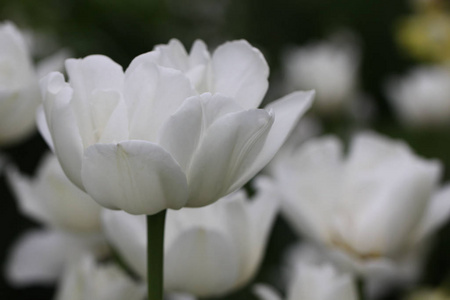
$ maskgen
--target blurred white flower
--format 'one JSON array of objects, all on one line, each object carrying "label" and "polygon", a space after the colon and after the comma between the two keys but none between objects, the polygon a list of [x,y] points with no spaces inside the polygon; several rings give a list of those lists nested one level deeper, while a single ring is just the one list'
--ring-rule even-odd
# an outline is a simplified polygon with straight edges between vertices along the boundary
[{"label": "blurred white flower", "polygon": [[15,285],[25,285],[33,283],[51,283],[57,279],[66,263],[75,259],[84,251],[92,251],[100,255],[106,251],[106,244],[100,229],[100,206],[86,194],[71,183],[65,176],[55,156],[47,154],[39,166],[35,178],[28,178],[12,168],[6,169],[10,185],[18,201],[20,211],[25,215],[46,226],[43,230],[32,230],[23,235],[15,244],[11,250],[7,265],[7,277]]},{"label": "blurred white flower", "polygon": [[105,56],[96,55],[78,60],[72,59],[65,61],[70,80],[67,84],[61,73],[51,73],[41,81],[44,104],[45,118],[38,118],[41,128],[46,127],[42,122],[46,120],[48,128],[41,131],[53,147],[67,176],[102,206],[112,209],[120,209],[133,214],[154,214],[167,208],[200,207],[209,204],[241,187],[268,163],[272,158],[300,117],[312,102],[314,92],[296,92],[270,104],[264,109],[257,109],[267,89],[268,67],[261,53],[244,41],[229,42],[219,47],[210,58],[203,42],[196,42],[189,56],[178,41],[173,40],[168,45],[156,47],[154,51],[138,56],[124,73],[121,67]]},{"label": "blurred white flower", "polygon": [[103,263],[97,263],[94,257],[85,254],[78,262],[70,264],[65,273],[56,295],[56,300],[86,300],[90,299],[94,300],[143,300],[145,297],[145,286],[141,283],[135,282],[115,264],[111,262]]},{"label": "blurred white flower", "polygon": [[[223,295],[243,286],[253,277],[262,259],[269,233],[277,211],[277,194],[264,177],[257,180],[258,191],[253,201],[249,201],[242,190],[228,196],[209,206],[194,209],[184,208],[179,211],[168,210],[166,221],[164,279],[166,291],[189,293],[199,297],[206,297]],[[141,216],[135,216],[122,212],[104,210],[104,217],[105,230],[109,240],[130,267],[142,277],[146,277],[146,233],[145,218]]]},{"label": "blurred white flower", "polygon": [[58,70],[58,66],[57,62],[61,62],[66,54],[62,52],[55,56],[34,67],[32,61],[30,51],[21,32],[17,29],[15,25],[9,22],[0,23],[0,133],[0,145],[11,144],[19,141],[31,133],[35,128],[35,118],[36,110],[41,101],[41,96],[39,90],[38,81],[40,76],[45,75],[45,72]]},{"label": "blurred white flower", "polygon": [[357,97],[359,57],[359,53],[355,43],[343,38],[342,41],[327,40],[317,43],[310,44],[302,47],[293,48],[287,51],[283,59],[284,75],[288,90],[299,89],[314,89],[317,93],[314,107],[319,113],[326,114],[335,114],[349,108],[351,102]]},{"label": "blurred white flower", "polygon": [[[290,261],[290,267],[291,269],[286,300],[357,300],[358,298],[355,283],[353,277],[349,274],[342,273],[329,263],[320,263],[310,259],[311,253],[305,253],[302,248],[298,248],[295,257],[290,257],[296,259]],[[254,292],[261,300],[280,300],[282,299],[275,290],[268,286],[260,284],[254,287]]]},{"label": "blurred white flower", "polygon": [[10,168],[7,172],[10,185],[18,201],[19,207],[22,213],[38,222],[54,228],[66,231],[94,233],[92,232],[100,232],[100,213],[101,207],[84,192],[71,183],[64,174],[56,158],[53,154],[46,154],[38,167],[37,173],[34,178],[29,178],[25,175],[19,173],[18,170]]},{"label": "blurred white flower", "polygon": [[399,118],[405,125],[417,128],[434,127],[442,128],[450,124],[450,71],[447,67],[441,66],[422,66],[414,69],[407,75],[402,78],[391,79],[388,83],[387,92],[389,99]]},{"label": "blurred white flower", "polygon": [[393,283],[403,283],[416,278],[427,237],[447,220],[450,213],[450,185],[437,191],[437,184],[441,174],[441,167],[438,162],[423,159],[415,155],[404,143],[392,140],[370,133],[356,135],[351,143],[348,155],[344,157],[342,144],[335,137],[327,137],[309,141],[295,151],[287,152],[285,157],[278,159],[272,169],[279,188],[283,193],[282,211],[295,229],[323,248],[326,253],[345,270],[351,270],[368,281],[382,277],[387,278]]}]

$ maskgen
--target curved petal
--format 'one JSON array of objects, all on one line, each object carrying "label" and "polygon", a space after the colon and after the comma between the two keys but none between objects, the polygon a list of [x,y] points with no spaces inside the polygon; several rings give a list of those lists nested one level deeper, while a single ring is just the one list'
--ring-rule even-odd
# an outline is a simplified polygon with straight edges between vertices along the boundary
[{"label": "curved petal", "polygon": [[230,241],[221,233],[214,231],[209,231],[202,228],[193,228],[182,233],[166,253],[164,275],[165,288],[170,291],[187,292],[200,297],[205,297],[214,296],[222,294],[232,287],[238,275],[238,256]]},{"label": "curved petal", "polygon": [[237,190],[253,177],[272,159],[284,142],[300,118],[306,111],[311,106],[315,93],[313,90],[308,92],[295,92],[269,104],[266,108],[268,110],[273,111],[275,118],[274,122],[261,150],[256,158],[250,156],[245,160],[240,163],[240,168],[236,171],[237,175],[234,179],[234,182],[230,186],[227,193]]},{"label": "curved petal", "polygon": [[168,208],[177,209],[183,207],[187,199],[188,193],[186,178],[180,167],[164,149],[157,145],[143,141],[126,141],[116,144],[95,144],[87,149],[83,158],[82,169],[82,180],[88,194],[102,206],[112,209],[120,209],[132,214],[142,214],[151,215]]},{"label": "curved petal", "polygon": [[260,104],[267,90],[268,86],[269,67],[262,54],[258,49],[254,48],[245,40],[241,40],[226,43],[217,48],[212,57],[212,72],[213,79],[211,91],[218,92],[230,97],[235,98],[236,102],[246,109],[257,108]]},{"label": "curved petal", "polygon": [[229,187],[233,182],[237,170],[242,167],[242,163],[256,156],[255,152],[259,152],[273,123],[273,116],[264,110],[251,110],[227,114],[213,123],[207,131],[203,140],[194,155],[191,166],[188,172],[188,180],[190,191],[190,195],[187,205],[191,207],[198,207],[210,204],[226,194]]},{"label": "curved petal", "polygon": [[159,144],[171,154],[186,172],[189,168],[190,164],[194,154],[205,134],[205,132],[213,122],[228,113],[236,112],[242,110],[232,99],[223,96],[219,94],[214,94],[206,93],[199,96],[194,96],[187,99],[176,113],[169,117],[162,127],[159,136]]},{"label": "curved petal", "polygon": [[76,97],[83,101],[86,101],[94,90],[114,90],[118,91],[122,90],[124,75],[122,67],[106,56],[100,55],[93,55],[80,59],[68,59],[65,63],[66,69],[70,79],[70,84],[74,90]]},{"label": "curved petal", "polygon": [[158,131],[163,122],[179,108],[185,99],[196,94],[187,78],[179,71],[158,66],[151,63],[146,63],[137,66],[131,71],[127,70],[124,90],[125,96],[125,100],[129,108],[130,126],[130,139],[138,139],[150,141],[156,141]]},{"label": "curved petal", "polygon": [[36,117],[37,127],[39,132],[50,149],[54,152],[54,147],[50,131],[48,127],[43,105],[40,105],[37,110],[36,113]]},{"label": "curved petal", "polygon": [[70,180],[80,188],[84,189],[81,179],[81,161],[83,150],[83,143],[77,125],[76,117],[71,106],[72,90],[65,81],[62,73],[52,72],[41,80],[41,89],[44,100],[44,109],[49,130],[51,134],[55,152],[62,167],[65,173]]}]

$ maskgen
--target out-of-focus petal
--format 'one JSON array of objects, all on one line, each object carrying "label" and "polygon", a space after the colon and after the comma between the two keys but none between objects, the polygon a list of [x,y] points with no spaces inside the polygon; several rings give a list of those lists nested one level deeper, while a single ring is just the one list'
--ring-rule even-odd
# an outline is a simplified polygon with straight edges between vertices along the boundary
[{"label": "out-of-focus petal", "polygon": [[206,230],[202,228],[194,228],[183,233],[174,243],[167,253],[165,261],[165,287],[170,290],[190,292],[194,293],[200,297],[207,296],[219,295],[223,293],[233,285],[239,268],[237,257],[239,256],[232,247],[226,236],[218,232]]},{"label": "out-of-focus petal", "polygon": [[11,250],[11,254],[6,265],[6,276],[11,283],[18,287],[33,284],[52,284],[58,277],[61,273],[63,269],[66,256],[65,250],[66,242],[60,233],[55,231],[43,230],[38,231],[30,231],[21,237]]}]

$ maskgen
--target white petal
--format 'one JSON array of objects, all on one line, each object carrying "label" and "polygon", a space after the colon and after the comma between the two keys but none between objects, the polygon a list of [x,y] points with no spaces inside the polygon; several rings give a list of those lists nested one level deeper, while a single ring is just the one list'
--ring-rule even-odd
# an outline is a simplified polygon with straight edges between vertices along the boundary
[{"label": "white petal", "polygon": [[272,111],[275,119],[271,129],[259,154],[255,157],[248,157],[250,161],[242,161],[240,164],[240,168],[236,171],[237,175],[234,179],[233,183],[228,190],[228,192],[234,191],[241,187],[249,180],[253,177],[271,160],[282,145],[300,118],[311,105],[314,97],[314,92],[294,92],[270,104],[266,108],[267,110]]},{"label": "white petal", "polygon": [[217,94],[213,95],[206,93],[199,96],[195,96],[187,99],[176,113],[169,117],[166,122],[161,128],[159,144],[170,153],[178,162],[184,171],[188,170],[194,153],[198,147],[206,132],[210,125],[217,119],[228,113],[240,111],[242,109],[230,99]]},{"label": "white petal", "polygon": [[10,282],[16,286],[20,286],[29,285],[34,283],[39,284],[52,284],[62,272],[65,260],[65,241],[63,237],[55,231],[43,230],[38,231],[30,231],[21,237],[11,250],[11,254],[6,267],[6,275]]},{"label": "white petal", "polygon": [[242,263],[240,280],[242,284],[246,284],[255,274],[259,266],[264,255],[270,232],[278,211],[279,203],[279,194],[276,190],[274,185],[265,177],[260,177],[256,179],[256,185],[257,193],[254,198],[249,204],[247,209],[247,213],[250,219],[250,235],[248,238],[251,246]]},{"label": "white petal", "polygon": [[114,90],[119,91],[122,89],[124,76],[122,67],[107,57],[102,55],[93,55],[80,59],[70,59],[66,60],[66,69],[70,79],[70,84],[74,90],[77,98],[84,99],[85,102],[94,90]]},{"label": "white petal", "polygon": [[6,171],[8,182],[14,193],[19,205],[21,212],[25,215],[39,222],[43,222],[45,223],[48,219],[48,215],[38,198],[38,197],[30,179],[24,176],[15,168],[9,167]]},{"label": "white petal", "polygon": [[125,84],[125,100],[129,108],[130,124],[130,139],[140,139],[155,142],[159,129],[163,122],[179,108],[185,99],[196,94],[187,78],[179,71],[171,69],[160,67],[150,63],[147,63],[136,66],[132,71],[127,70]]},{"label": "white petal", "polygon": [[36,119],[37,125],[39,132],[51,150],[54,152],[54,147],[51,135],[47,122],[44,110],[43,105],[40,105],[37,110],[36,113]]},{"label": "white petal", "polygon": [[268,88],[268,82],[269,68],[262,54],[258,49],[254,48],[245,40],[226,43],[217,48],[212,57],[212,70],[213,81],[211,91],[218,92],[233,98],[243,107],[247,109],[253,108],[257,108],[260,104]]},{"label": "white petal", "polygon": [[191,167],[188,173],[188,182],[190,190],[190,194],[188,206],[195,207],[203,206],[212,203],[228,193],[227,191],[234,180],[238,169],[242,167],[242,163],[256,156],[255,153],[260,150],[265,140],[273,121],[273,116],[264,110],[251,110],[227,114],[218,120],[211,125],[194,156]]},{"label": "white petal", "polygon": [[342,184],[339,179],[343,171],[343,146],[338,138],[332,136],[328,136],[320,138],[313,139],[304,143],[297,151],[290,153],[286,152],[284,157],[278,157],[276,169],[276,177],[279,191],[282,193],[282,210],[283,214],[294,228],[300,234],[304,234],[311,238],[320,240],[328,237],[330,219],[335,212],[336,202],[336,196],[339,192]]},{"label": "white petal", "polygon": [[450,185],[446,185],[435,193],[429,203],[423,219],[421,223],[415,238],[416,242],[418,242],[422,240],[434,232],[448,220],[450,216]]},{"label": "white petal", "polygon": [[116,144],[97,144],[90,147],[85,151],[82,168],[82,175],[83,183],[89,195],[102,206],[113,209],[121,209],[133,214],[142,214],[151,215],[168,208],[178,209],[184,206],[188,196],[186,178],[180,167],[166,151],[159,146],[149,142],[139,141],[127,141]]},{"label": "white petal", "polygon": [[70,103],[72,96],[72,90],[64,81],[62,74],[54,72],[49,74],[41,80],[41,88],[44,100],[44,109],[49,130],[51,134],[55,152],[64,171],[70,180],[80,188],[84,189],[81,179],[81,159],[83,151],[83,143],[79,131],[78,124]]},{"label": "white petal", "polygon": [[182,233],[170,248],[166,254],[165,261],[164,280],[166,289],[170,291],[188,292],[200,297],[207,297],[221,295],[233,285],[236,279],[238,270],[237,252],[231,247],[232,243],[224,235],[218,232],[201,229],[191,229]]}]

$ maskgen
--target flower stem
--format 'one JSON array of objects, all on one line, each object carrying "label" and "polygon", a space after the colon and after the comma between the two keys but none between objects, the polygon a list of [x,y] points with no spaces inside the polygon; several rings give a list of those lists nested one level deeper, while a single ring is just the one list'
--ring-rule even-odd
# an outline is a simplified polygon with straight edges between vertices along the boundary
[{"label": "flower stem", "polygon": [[163,300],[163,279],[164,243],[164,232],[166,209],[154,215],[148,215],[147,218],[147,278],[148,296],[148,300]]},{"label": "flower stem", "polygon": [[357,285],[358,299],[361,300],[365,300],[365,280],[363,278],[359,277],[357,280],[356,285]]}]

